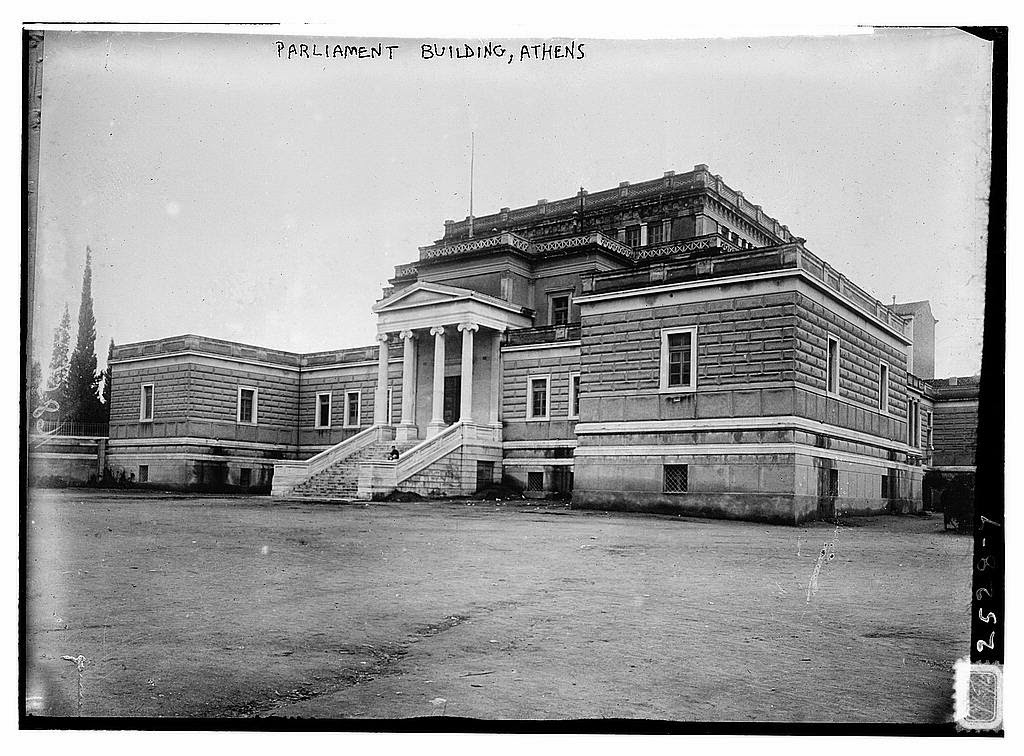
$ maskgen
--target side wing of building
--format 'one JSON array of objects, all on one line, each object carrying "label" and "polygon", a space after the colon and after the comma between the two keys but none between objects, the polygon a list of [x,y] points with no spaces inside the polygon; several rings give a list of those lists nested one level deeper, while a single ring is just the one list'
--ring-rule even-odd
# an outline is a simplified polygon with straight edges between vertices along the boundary
[{"label": "side wing of building", "polygon": [[910,462],[907,440],[906,339],[902,320],[855,288],[798,244],[734,254],[725,259],[671,262],[642,271],[594,277],[590,293],[582,297],[581,398],[576,450],[574,503],[589,507],[646,510],[789,522],[853,512],[885,511],[897,504],[908,507],[920,496],[921,469]]}]

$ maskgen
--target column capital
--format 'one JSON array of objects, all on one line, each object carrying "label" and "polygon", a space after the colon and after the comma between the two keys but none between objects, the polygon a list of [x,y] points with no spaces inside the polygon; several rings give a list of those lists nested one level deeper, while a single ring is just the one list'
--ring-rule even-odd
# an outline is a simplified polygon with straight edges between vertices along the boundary
[{"label": "column capital", "polygon": [[479,330],[479,325],[475,323],[469,322],[460,323],[457,327],[458,331],[462,332],[467,331],[471,331],[471,332]]},{"label": "column capital", "polygon": [[377,341],[383,344],[389,341],[389,333],[378,333],[376,337]]},{"label": "column capital", "polygon": [[400,337],[403,341],[415,339],[415,335],[414,331],[410,330],[404,330],[399,333]]},{"label": "column capital", "polygon": [[441,325],[436,326],[432,326],[430,330],[430,334],[436,336],[440,335],[444,335],[445,331],[445,326]]}]

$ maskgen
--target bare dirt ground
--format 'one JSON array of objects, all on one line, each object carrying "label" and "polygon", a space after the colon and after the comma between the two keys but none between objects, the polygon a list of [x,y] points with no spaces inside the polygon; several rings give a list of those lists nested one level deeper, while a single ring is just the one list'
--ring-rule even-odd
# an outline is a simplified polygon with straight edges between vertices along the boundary
[{"label": "bare dirt ground", "polygon": [[[85,716],[262,717],[405,717],[442,715],[493,719],[634,718],[686,721],[838,722],[942,722],[951,718],[952,661],[968,652],[971,539],[942,531],[941,516],[859,518],[840,525],[785,527],[738,522],[572,511],[549,505],[418,503],[351,505],[271,504],[269,499],[31,490],[27,515],[27,709],[44,715],[77,713],[77,667],[61,656],[85,656],[80,713]],[[815,593],[808,590],[824,545],[839,534],[830,558],[822,558]]]}]

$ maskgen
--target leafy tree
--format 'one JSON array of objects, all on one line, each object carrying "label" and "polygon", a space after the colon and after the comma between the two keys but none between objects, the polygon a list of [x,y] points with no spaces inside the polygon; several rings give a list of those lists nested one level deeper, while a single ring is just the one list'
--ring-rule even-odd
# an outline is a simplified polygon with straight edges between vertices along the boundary
[{"label": "leafy tree", "polygon": [[[48,376],[43,394],[43,401],[54,399],[60,404],[60,416],[65,418],[66,414],[65,404],[66,400],[69,364],[70,320],[68,308],[66,302],[63,315],[54,332],[53,345],[49,366]],[[52,416],[45,419],[57,419]]]},{"label": "leafy tree", "polygon": [[93,309],[92,290],[91,251],[87,246],[87,253],[83,279],[76,346],[71,356],[69,364],[66,396],[68,404],[68,413],[65,418],[75,422],[91,423],[102,422],[102,406],[99,395],[99,384],[101,377],[97,372],[97,360],[95,352],[95,319]]}]

